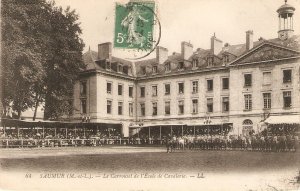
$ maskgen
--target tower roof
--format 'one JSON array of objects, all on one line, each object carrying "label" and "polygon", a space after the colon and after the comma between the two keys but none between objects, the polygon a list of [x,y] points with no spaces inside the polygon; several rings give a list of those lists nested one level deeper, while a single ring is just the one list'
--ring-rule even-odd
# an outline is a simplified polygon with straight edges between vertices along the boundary
[{"label": "tower roof", "polygon": [[285,4],[281,6],[277,9],[277,11],[279,14],[282,13],[293,13],[295,11],[295,7],[294,7],[291,5],[287,4],[287,0],[285,0]]}]

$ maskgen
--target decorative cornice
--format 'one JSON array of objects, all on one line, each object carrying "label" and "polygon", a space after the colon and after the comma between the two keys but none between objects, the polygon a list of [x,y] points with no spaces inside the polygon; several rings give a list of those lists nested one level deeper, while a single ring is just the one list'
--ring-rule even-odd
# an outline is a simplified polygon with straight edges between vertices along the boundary
[{"label": "decorative cornice", "polygon": [[229,67],[233,67],[247,65],[260,64],[272,62],[277,62],[282,61],[295,59],[299,59],[300,57],[300,56],[294,56],[296,57],[281,58],[282,59],[267,60],[263,61],[251,62],[242,63],[234,65],[229,65]]}]

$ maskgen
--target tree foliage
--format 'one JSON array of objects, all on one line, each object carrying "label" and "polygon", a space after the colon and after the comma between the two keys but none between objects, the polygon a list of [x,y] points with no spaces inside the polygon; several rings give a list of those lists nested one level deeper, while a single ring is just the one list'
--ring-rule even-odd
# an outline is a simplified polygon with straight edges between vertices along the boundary
[{"label": "tree foliage", "polygon": [[45,0],[6,0],[2,2],[1,10],[2,18],[2,61],[3,78],[2,81],[3,93],[2,102],[5,111],[9,106],[18,114],[19,119],[22,112],[29,108],[37,107],[41,102],[45,102],[45,118],[57,118],[70,110],[71,107],[70,100],[73,90],[73,84],[79,72],[84,66],[82,59],[82,50],[84,45],[79,36],[82,32],[78,22],[78,16],[75,11],[68,8],[64,10],[60,7],[56,7],[54,2],[48,2]]},{"label": "tree foliage", "polygon": [[83,43],[79,36],[81,34],[81,30],[78,23],[75,22],[78,20],[78,15],[68,7],[65,11],[61,8],[54,8],[52,14],[53,19],[51,21],[51,39],[53,39],[49,48],[50,52],[47,68],[47,77],[46,81],[48,85],[47,88],[46,98],[45,113],[45,118],[56,118],[69,111],[70,109],[70,102],[68,98],[72,96],[73,92],[73,88],[74,82],[77,77],[79,71],[84,67],[81,52],[83,48]]}]

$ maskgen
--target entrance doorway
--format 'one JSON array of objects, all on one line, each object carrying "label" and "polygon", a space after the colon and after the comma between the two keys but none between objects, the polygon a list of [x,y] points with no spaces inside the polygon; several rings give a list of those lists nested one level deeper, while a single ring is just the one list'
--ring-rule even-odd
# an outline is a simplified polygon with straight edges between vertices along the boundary
[{"label": "entrance doorway", "polygon": [[250,132],[254,131],[253,130],[253,122],[249,119],[247,119],[243,121],[243,125],[242,134],[245,136],[249,136]]}]

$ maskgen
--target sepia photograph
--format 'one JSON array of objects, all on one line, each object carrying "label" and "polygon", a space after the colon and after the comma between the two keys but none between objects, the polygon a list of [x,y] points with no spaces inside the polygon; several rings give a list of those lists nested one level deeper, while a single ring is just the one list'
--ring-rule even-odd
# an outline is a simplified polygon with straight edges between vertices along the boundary
[{"label": "sepia photograph", "polygon": [[0,125],[0,191],[25,190],[46,190],[165,191],[187,190],[270,191],[300,190],[300,0],[105,0],[1,0]]}]

